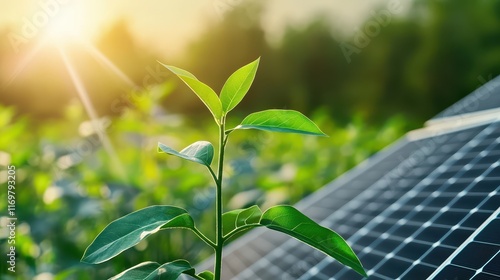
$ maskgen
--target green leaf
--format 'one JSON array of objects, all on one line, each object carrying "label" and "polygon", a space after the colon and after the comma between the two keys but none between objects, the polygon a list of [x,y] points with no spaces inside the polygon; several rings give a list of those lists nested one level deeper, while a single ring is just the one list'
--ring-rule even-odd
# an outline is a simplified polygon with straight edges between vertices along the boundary
[{"label": "green leaf", "polygon": [[252,84],[256,74],[257,69],[259,64],[260,58],[242,67],[233,73],[228,79],[224,85],[221,91],[220,98],[222,105],[223,111],[226,113],[230,111],[237,106],[247,93]]},{"label": "green leaf", "polygon": [[184,149],[178,152],[171,148],[161,143],[158,143],[158,152],[164,152],[168,154],[180,157],[184,159],[208,166],[212,163],[214,153],[214,149],[213,145],[209,142],[205,141],[199,141],[190,145]]},{"label": "green leaf", "polygon": [[194,75],[187,71],[174,66],[166,65],[160,62],[159,63],[175,74],[196,94],[202,101],[207,107],[213,115],[217,122],[222,118],[223,112],[221,102],[219,98],[212,88],[197,79]]},{"label": "green leaf", "polygon": [[194,222],[185,209],[173,206],[158,205],[144,208],[117,219],[104,228],[86,250],[82,258],[82,262],[94,264],[101,263],[110,259],[127,249],[137,244],[148,236],[157,232],[162,228],[183,228],[194,229]]},{"label": "green leaf", "polygon": [[367,275],[360,261],[350,247],[342,237],[335,232],[327,228],[321,226],[291,206],[274,206],[263,213],[260,223],[261,224],[271,229],[285,233],[317,249],[334,258],[343,264],[352,268],[360,274],[366,277]]},{"label": "green leaf", "polygon": [[[156,279],[160,280],[176,280],[182,273],[193,276],[195,275],[195,269],[185,260],[177,260],[172,262],[167,263],[160,266],[158,263],[152,262],[145,262],[128,269],[117,275],[109,279],[112,280],[135,280],[139,279],[150,280]],[[210,274],[206,274],[206,272],[202,273],[207,280],[213,279],[213,273],[211,279]]]},{"label": "green leaf", "polygon": [[295,133],[322,136],[326,136],[317,126],[314,122],[299,112],[292,110],[281,110],[273,109],[252,113],[246,117],[239,126],[235,127],[235,129],[256,129],[275,132]]},{"label": "green leaf", "polygon": [[143,262],[122,272],[119,274],[109,279],[110,280],[129,280],[144,279],[154,271],[160,266],[158,263],[154,262]]},{"label": "green leaf", "polygon": [[144,280],[177,280],[179,276],[183,273],[191,276],[195,276],[195,269],[190,265],[188,261],[184,260],[176,260],[162,265],[155,270],[146,277],[145,276]]},{"label": "green leaf", "polygon": [[204,271],[200,273],[199,272],[198,276],[205,280],[213,280],[214,278],[214,274],[210,271]]},{"label": "green leaf", "polygon": [[224,236],[236,229],[244,226],[254,224],[258,225],[259,222],[262,215],[262,212],[258,206],[255,205],[251,207],[246,209],[239,209],[227,212],[222,215],[223,227],[223,234]]}]

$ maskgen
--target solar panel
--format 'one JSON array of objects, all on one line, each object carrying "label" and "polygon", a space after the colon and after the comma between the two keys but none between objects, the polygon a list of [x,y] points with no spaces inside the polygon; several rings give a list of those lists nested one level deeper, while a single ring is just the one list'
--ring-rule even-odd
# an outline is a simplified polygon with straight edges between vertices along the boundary
[{"label": "solar panel", "polygon": [[490,81],[483,77],[479,77],[478,81],[484,85],[480,87],[475,91],[437,115],[429,122],[460,115],[471,114],[487,110],[497,110],[500,104],[500,76],[498,76]]},{"label": "solar panel", "polygon": [[452,279],[465,276],[470,279],[478,280],[483,279],[500,279],[500,207],[491,218],[483,224],[479,231],[478,229],[474,235],[470,237],[468,241],[463,243],[460,248],[445,261],[439,269],[434,272],[432,276],[436,279]]},{"label": "solar panel", "polygon": [[[343,236],[356,252],[367,271],[370,279],[500,279],[500,114],[490,114],[494,106],[500,107],[499,77],[490,82],[496,87],[496,96],[490,93],[490,106],[481,117],[466,121],[468,110],[462,119],[444,112],[438,124],[410,133],[388,148],[299,203],[297,207],[322,225],[333,229]],[[363,279],[358,274],[327,256],[294,239],[273,231],[258,229],[228,246],[223,261],[223,279]]]}]

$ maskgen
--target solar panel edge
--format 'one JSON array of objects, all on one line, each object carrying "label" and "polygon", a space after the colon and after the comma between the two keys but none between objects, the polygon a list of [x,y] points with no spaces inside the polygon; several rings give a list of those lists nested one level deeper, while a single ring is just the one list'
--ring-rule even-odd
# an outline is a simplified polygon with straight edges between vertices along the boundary
[{"label": "solar panel edge", "polygon": [[[490,97],[492,92],[500,88],[500,74],[494,78],[488,81],[481,76],[478,77],[478,82],[479,80],[481,86],[446,109],[436,115],[427,122],[436,121],[440,119],[448,118],[454,116],[463,115],[467,113],[483,111],[481,110],[467,112],[467,106],[478,106],[479,102]],[[496,104],[498,108],[500,104]]]},{"label": "solar panel edge", "polygon": [[393,143],[387,146],[378,152],[357,165],[344,173],[320,189],[306,197],[294,205],[296,207],[301,210],[309,206],[314,204],[317,200],[322,198],[332,192],[341,187],[371,167],[379,163],[385,159],[389,156],[395,151],[412,141],[408,139],[406,135],[404,135]]},{"label": "solar panel edge", "polygon": [[470,125],[475,125],[479,123],[486,123],[491,122],[498,118],[500,111],[500,107],[491,109],[452,116],[434,120],[430,120],[425,123],[423,128],[416,130],[425,130],[430,128],[436,130],[436,131],[440,129],[448,130],[465,126]]}]

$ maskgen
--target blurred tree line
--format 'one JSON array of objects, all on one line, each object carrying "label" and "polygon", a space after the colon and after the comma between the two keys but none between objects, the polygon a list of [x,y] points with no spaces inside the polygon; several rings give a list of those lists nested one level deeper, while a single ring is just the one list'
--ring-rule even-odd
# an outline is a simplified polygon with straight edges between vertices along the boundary
[{"label": "blurred tree line", "polygon": [[367,121],[379,124],[392,115],[402,115],[410,121],[419,125],[477,88],[484,80],[500,74],[500,2],[496,1],[415,1],[408,14],[391,15],[390,22],[380,27],[377,35],[370,38],[369,44],[347,59],[340,45],[345,42],[355,46],[357,32],[368,33],[367,29],[370,22],[377,21],[377,12],[373,13],[350,38],[334,33],[341,28],[331,25],[325,17],[319,17],[305,26],[287,29],[281,41],[275,46],[270,46],[265,39],[265,27],[260,26],[258,7],[244,7],[227,15],[223,23],[211,26],[205,34],[192,44],[188,52],[186,67],[204,78],[208,83],[222,85],[226,76],[233,69],[259,55],[263,57],[257,78],[253,88],[254,94],[243,102],[250,108],[263,108],[268,106],[297,108],[307,113],[319,107],[325,107],[336,121],[349,122],[354,114],[360,114]]},{"label": "blurred tree line", "polygon": [[[385,4],[372,11],[366,20],[350,36],[340,32],[343,26],[333,26],[326,17],[319,16],[304,26],[288,27],[278,43],[270,43],[266,38],[266,27],[261,25],[262,7],[258,4],[245,4],[223,14],[221,20],[208,23],[205,31],[188,46],[180,57],[160,57],[142,45],[137,44],[129,33],[125,22],[119,22],[104,35],[97,44],[98,49],[139,86],[173,78],[167,72],[157,68],[156,59],[188,69],[208,84],[221,88],[228,75],[240,66],[262,55],[262,61],[252,93],[242,104],[241,113],[262,108],[293,108],[309,113],[320,107],[326,109],[335,120],[347,124],[357,114],[370,123],[380,124],[393,115],[403,115],[412,127],[417,126],[480,86],[481,82],[500,74],[500,2],[491,0],[469,1],[441,1],[421,0],[413,1],[408,13],[391,14],[387,24],[380,24],[380,11],[385,10]],[[60,116],[63,111],[40,101],[67,102],[73,96],[65,92],[73,89],[66,84],[54,83],[54,79],[67,75],[62,67],[49,62],[51,58],[49,54],[37,59],[29,77],[20,76],[21,81],[4,89],[0,102],[7,104],[23,104],[22,113],[30,113],[47,117]],[[99,81],[88,83],[88,90],[100,114],[116,113],[111,102],[124,92],[124,86],[90,54],[73,50],[77,55],[76,63],[83,80]],[[206,116],[193,94],[185,94],[186,89],[181,87],[164,104],[168,110],[196,115],[199,111]],[[369,43],[347,57],[341,44],[355,45],[358,36],[368,36]],[[37,92],[30,97],[33,104],[24,105],[26,92],[34,92],[29,86],[43,84],[44,94]],[[375,36],[369,36],[370,24],[378,21],[380,27]],[[8,45],[0,47],[0,58],[8,62]]]}]

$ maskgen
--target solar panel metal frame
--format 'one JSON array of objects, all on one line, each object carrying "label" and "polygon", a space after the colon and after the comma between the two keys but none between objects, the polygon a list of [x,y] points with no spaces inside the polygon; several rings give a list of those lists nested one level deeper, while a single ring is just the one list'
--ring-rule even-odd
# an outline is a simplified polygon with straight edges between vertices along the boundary
[{"label": "solar panel metal frame", "polygon": [[426,124],[429,125],[436,121],[444,119],[448,119],[451,117],[460,116],[464,118],[488,111],[499,111],[500,101],[500,75],[488,81],[483,77],[478,77],[478,81],[483,85],[477,89],[437,115],[428,121]]}]

